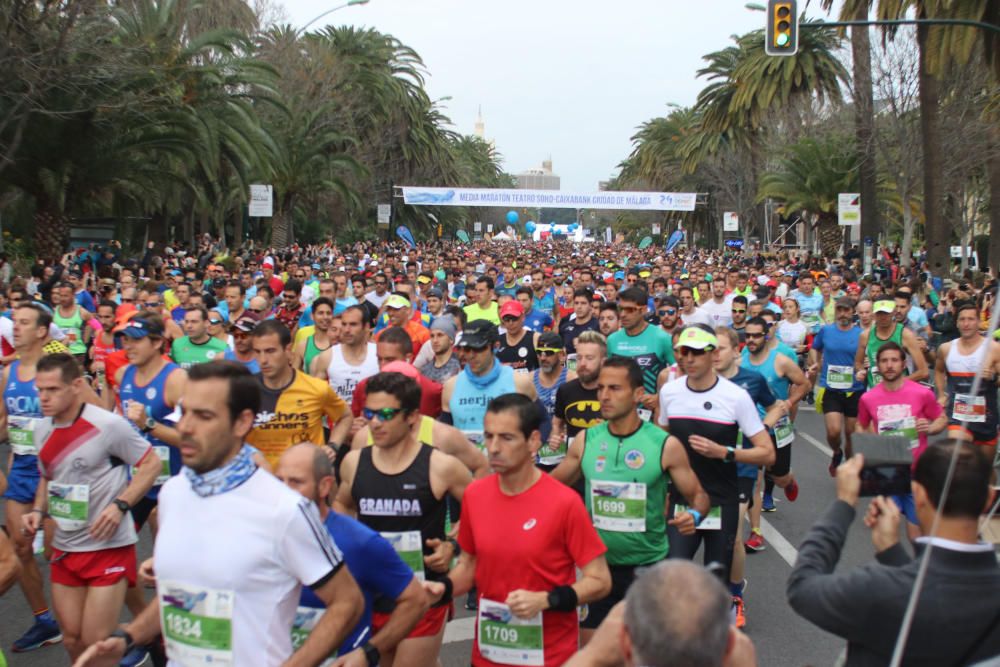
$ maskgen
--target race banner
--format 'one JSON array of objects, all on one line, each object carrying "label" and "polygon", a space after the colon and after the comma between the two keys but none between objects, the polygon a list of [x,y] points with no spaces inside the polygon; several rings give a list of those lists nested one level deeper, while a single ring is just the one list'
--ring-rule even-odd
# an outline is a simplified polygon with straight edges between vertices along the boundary
[{"label": "race banner", "polygon": [[582,209],[685,211],[694,211],[696,198],[696,193],[639,192],[598,191],[594,192],[574,192],[554,190],[490,189],[422,187],[402,187],[404,203],[410,205],[437,206],[512,206]]}]

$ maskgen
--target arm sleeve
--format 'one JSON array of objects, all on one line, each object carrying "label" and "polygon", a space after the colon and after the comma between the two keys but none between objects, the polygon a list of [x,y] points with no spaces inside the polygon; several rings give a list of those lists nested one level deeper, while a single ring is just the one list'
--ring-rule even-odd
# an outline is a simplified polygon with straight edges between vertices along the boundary
[{"label": "arm sleeve", "polygon": [[924,396],[924,409],[928,419],[933,420],[938,418],[943,414],[943,409],[934,396],[934,394],[931,390],[927,389],[923,392]]},{"label": "arm sleeve", "polygon": [[788,581],[786,593],[790,604],[797,613],[821,628],[846,639],[856,637],[868,624],[868,611],[873,608],[872,599],[884,587],[879,586],[874,572],[868,568],[857,568],[843,574],[834,574],[851,523],[855,515],[855,509],[841,501],[835,501],[811,529],[800,547],[797,559]]},{"label": "arm sleeve", "polygon": [[365,542],[363,550],[365,562],[364,571],[357,576],[359,585],[365,590],[375,590],[387,598],[395,600],[399,597],[409,584],[414,575],[412,570],[405,564],[386,539],[376,533]]},{"label": "arm sleeve", "polygon": [[343,563],[343,555],[337,547],[319,517],[318,511],[313,503],[305,498],[299,498],[287,516],[282,536],[277,545],[279,564],[300,582],[311,587],[328,579]]},{"label": "arm sleeve", "polygon": [[109,446],[109,452],[129,465],[137,465],[151,448],[149,442],[138,433],[123,417],[113,416],[106,431],[108,436]]},{"label": "arm sleeve", "polygon": [[862,428],[867,428],[873,420],[866,401],[867,394],[862,394],[859,402],[857,422]]},{"label": "arm sleeve", "polygon": [[323,401],[323,411],[332,424],[337,421],[348,412],[348,407],[341,397],[336,393],[328,383],[322,383],[325,385]]},{"label": "arm sleeve", "polygon": [[584,505],[575,494],[567,501],[564,515],[566,519],[564,525],[565,543],[577,567],[582,567],[608,551],[594,527]]},{"label": "arm sleeve", "polygon": [[822,351],[823,347],[823,344],[825,327],[821,327],[819,331],[813,339],[812,348],[818,351]]}]

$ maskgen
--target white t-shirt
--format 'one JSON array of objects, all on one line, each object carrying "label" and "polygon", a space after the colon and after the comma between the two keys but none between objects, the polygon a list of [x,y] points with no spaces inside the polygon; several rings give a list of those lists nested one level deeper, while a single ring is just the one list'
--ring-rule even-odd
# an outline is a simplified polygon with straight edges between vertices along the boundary
[{"label": "white t-shirt", "polygon": [[732,317],[731,312],[733,299],[735,295],[726,295],[721,304],[717,303],[714,299],[710,299],[698,309],[709,325],[713,328],[720,326],[724,326],[729,327],[732,323]]},{"label": "white t-shirt", "polygon": [[[231,652],[228,664],[244,667],[271,667],[282,663],[292,654],[291,631],[302,586],[328,581],[344,559],[323,525],[315,505],[263,470],[257,470],[249,479],[233,490],[204,498],[196,495],[184,473],[166,481],[159,494],[159,531],[153,552],[162,620],[166,610],[183,609],[185,617],[163,628],[171,667],[211,664],[200,654],[183,654],[171,649],[171,631],[193,633],[195,626],[189,614],[219,619],[227,615],[218,609],[228,607],[231,620]],[[219,623],[209,620],[198,625],[199,630]],[[211,656],[215,665],[222,656]]]},{"label": "white t-shirt", "polygon": [[391,295],[389,291],[385,291],[387,292],[381,296],[377,295],[376,291],[372,291],[365,294],[364,299],[369,302],[373,304],[377,308],[381,308],[383,304],[389,297]]}]

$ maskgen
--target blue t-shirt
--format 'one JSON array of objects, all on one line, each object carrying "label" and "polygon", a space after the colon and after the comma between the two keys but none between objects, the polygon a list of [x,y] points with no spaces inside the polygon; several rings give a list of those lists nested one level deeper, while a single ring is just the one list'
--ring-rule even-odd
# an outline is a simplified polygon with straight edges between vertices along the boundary
[{"label": "blue t-shirt", "polygon": [[546,313],[551,313],[555,307],[555,291],[551,288],[545,292],[540,299],[536,294],[533,298],[533,304],[535,309]]},{"label": "blue t-shirt", "polygon": [[242,361],[237,357],[232,349],[227,348],[224,353],[224,359],[233,361],[237,361],[243,364],[251,373],[256,374],[260,372],[259,362],[255,358],[248,361]]},{"label": "blue t-shirt", "polygon": [[536,309],[532,309],[526,316],[524,325],[533,331],[541,333],[553,326],[553,318],[549,315]]},{"label": "blue t-shirt", "polygon": [[90,293],[85,290],[76,293],[75,298],[78,305],[92,314],[96,313],[96,306],[93,298]]},{"label": "blue t-shirt", "polygon": [[[741,366],[735,376],[727,379],[747,391],[756,406],[761,417],[766,413],[766,409],[775,403],[776,399],[770,389],[764,376],[758,372]],[[737,462],[737,473],[738,477],[757,478],[758,466]],[[748,440],[742,438],[741,434],[742,445],[744,449],[753,448]]]},{"label": "blue t-shirt", "polygon": [[[820,370],[819,387],[827,387],[829,369],[831,365],[835,366],[835,373],[845,374],[849,371],[853,374],[855,355],[859,346],[861,328],[855,325],[846,331],[841,330],[837,324],[829,324],[822,327],[813,342],[813,348],[823,354],[823,364]],[[864,382],[858,382],[855,378],[851,387],[839,390],[844,391],[860,391],[864,389]]]},{"label": "blue t-shirt", "polygon": [[[376,532],[352,518],[330,511],[324,523],[335,543],[343,553],[345,562],[363,594],[365,606],[360,620],[338,649],[338,654],[342,655],[364,644],[369,639],[373,602],[376,594],[392,600],[397,599],[413,579],[414,573],[400,558],[387,540]],[[301,591],[300,606],[315,608],[322,608],[326,606],[312,590],[304,586]]]}]

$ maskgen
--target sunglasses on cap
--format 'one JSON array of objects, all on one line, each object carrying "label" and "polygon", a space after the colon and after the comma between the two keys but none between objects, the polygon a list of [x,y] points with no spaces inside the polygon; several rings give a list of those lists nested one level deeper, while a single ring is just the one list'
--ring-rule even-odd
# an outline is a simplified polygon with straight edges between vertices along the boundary
[{"label": "sunglasses on cap", "polygon": [[536,348],[536,353],[541,356],[550,355],[556,355],[564,350],[557,348]]}]

